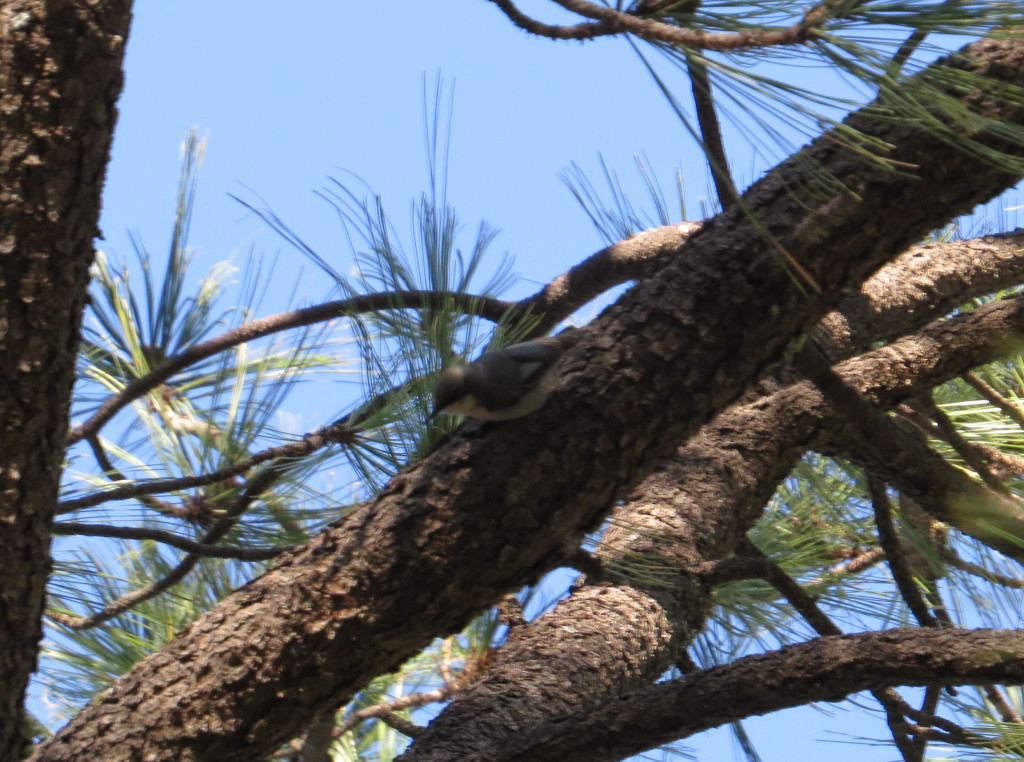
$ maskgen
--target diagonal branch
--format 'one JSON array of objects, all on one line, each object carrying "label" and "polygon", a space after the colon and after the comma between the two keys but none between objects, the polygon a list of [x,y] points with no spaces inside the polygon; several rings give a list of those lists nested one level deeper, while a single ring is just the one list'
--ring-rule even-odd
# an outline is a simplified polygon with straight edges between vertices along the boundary
[{"label": "diagonal branch", "polygon": [[597,762],[617,760],[740,719],[815,702],[835,702],[857,692],[903,686],[977,685],[992,682],[1024,684],[1024,633],[1016,630],[958,630],[906,628],[852,635],[825,637],[756,656],[752,656],[678,680],[645,688],[608,702],[602,707],[551,723],[501,745],[464,758],[466,762]]},{"label": "diagonal branch", "polygon": [[[612,696],[643,678],[651,682],[673,662],[675,651],[704,626],[708,601],[706,569],[721,570],[715,561],[732,553],[737,535],[759,519],[772,492],[809,447],[842,423],[809,381],[801,381],[762,398],[726,409],[637,488],[636,495],[617,509],[599,550],[607,562],[610,552],[644,559],[649,567],[661,560],[666,573],[649,584],[635,573],[625,584],[584,585],[538,622],[513,632],[482,679],[435,719],[403,759],[420,761],[461,758],[501,731],[505,737],[521,734],[540,721],[579,710],[580,697]],[[1024,328],[1024,301],[990,305],[928,327],[838,366],[844,381],[886,406],[959,375],[966,368],[995,359],[1005,351],[1006,340]],[[530,691],[524,698],[515,675],[531,672]],[[739,558],[725,563],[747,577],[754,570]],[[903,723],[901,714],[890,706],[889,717]],[[882,271],[877,278],[889,282],[890,273]],[[922,291],[922,302],[932,304],[932,298]],[[572,661],[562,658],[567,651],[576,654]]]},{"label": "diagonal branch", "polygon": [[301,440],[263,450],[248,457],[242,461],[205,474],[140,481],[135,481],[78,498],[67,499],[58,504],[58,513],[67,513],[118,499],[126,499],[144,495],[180,490],[222,482],[240,475],[263,463],[295,459],[308,455],[333,444],[349,442],[355,434],[346,418],[304,436]]},{"label": "diagonal branch", "polygon": [[938,623],[917,587],[908,563],[900,544],[893,518],[892,506],[886,491],[886,486],[875,474],[869,473],[867,477],[868,490],[874,511],[879,543],[884,552],[896,585],[904,601],[921,626],[937,627]]},{"label": "diagonal branch", "polygon": [[156,388],[181,371],[235,346],[287,330],[311,325],[364,312],[373,312],[390,309],[448,309],[453,305],[495,322],[499,321],[510,305],[508,302],[471,295],[425,291],[407,291],[366,294],[291,311],[249,322],[204,342],[192,346],[167,360],[164,364],[147,374],[128,383],[122,391],[105,401],[87,421],[69,432],[67,444],[71,445],[95,433],[121,409],[135,399]]}]

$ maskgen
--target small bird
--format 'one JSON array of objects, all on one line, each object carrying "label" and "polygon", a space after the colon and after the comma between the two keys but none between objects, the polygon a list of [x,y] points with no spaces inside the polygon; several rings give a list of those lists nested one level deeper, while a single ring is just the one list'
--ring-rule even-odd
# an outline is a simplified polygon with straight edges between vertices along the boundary
[{"label": "small bird", "polygon": [[549,391],[546,384],[548,375],[563,352],[579,340],[579,331],[570,330],[556,336],[546,337],[512,345],[483,355],[471,363],[450,366],[442,372],[433,393],[433,410],[428,418],[441,414],[464,415],[484,420],[501,421],[522,417],[539,409],[543,404]]}]

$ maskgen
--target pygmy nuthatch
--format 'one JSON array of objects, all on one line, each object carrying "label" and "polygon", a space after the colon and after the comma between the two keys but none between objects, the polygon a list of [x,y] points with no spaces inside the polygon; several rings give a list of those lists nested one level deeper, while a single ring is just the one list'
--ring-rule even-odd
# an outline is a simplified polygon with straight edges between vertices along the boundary
[{"label": "pygmy nuthatch", "polygon": [[565,350],[580,339],[578,330],[569,330],[557,336],[547,337],[512,345],[483,355],[471,363],[451,366],[443,371],[434,390],[434,405],[430,417],[443,413],[468,416],[484,420],[499,421],[522,417],[542,407],[548,393],[547,378],[554,365]]}]

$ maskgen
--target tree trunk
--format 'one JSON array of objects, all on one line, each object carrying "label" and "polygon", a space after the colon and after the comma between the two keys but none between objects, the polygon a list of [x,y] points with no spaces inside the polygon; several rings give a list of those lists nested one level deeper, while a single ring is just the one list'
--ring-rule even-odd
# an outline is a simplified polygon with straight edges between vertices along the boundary
[{"label": "tree trunk", "polygon": [[49,564],[49,531],[58,492],[81,319],[99,216],[100,198],[116,116],[115,103],[122,85],[121,64],[130,16],[129,1],[54,3],[41,0],[12,0],[0,4],[0,345],[0,553],[4,566],[0,603],[0,760],[19,758],[24,692],[36,660]]}]

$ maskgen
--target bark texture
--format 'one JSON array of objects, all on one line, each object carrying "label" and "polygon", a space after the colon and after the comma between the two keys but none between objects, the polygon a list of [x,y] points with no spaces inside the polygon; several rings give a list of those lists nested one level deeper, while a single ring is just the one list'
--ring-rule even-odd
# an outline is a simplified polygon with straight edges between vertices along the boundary
[{"label": "bark texture", "polygon": [[49,561],[49,530],[57,498],[80,323],[99,216],[100,197],[116,115],[115,105],[122,83],[121,64],[130,15],[130,2],[45,2],[41,0],[14,0],[0,4],[0,556],[3,560],[0,617],[0,760],[18,758],[24,690],[36,660]]},{"label": "bark texture", "polygon": [[[565,546],[596,523],[610,506],[744,386],[847,291],[925,232],[1012,185],[1017,177],[908,126],[874,124],[863,114],[848,121],[892,145],[891,159],[920,166],[920,179],[877,170],[822,139],[770,174],[746,195],[746,202],[774,239],[739,214],[723,214],[690,238],[672,264],[625,295],[586,331],[585,340],[566,356],[565,389],[536,415],[499,425],[470,424],[394,479],[373,503],[330,529],[201,618],[159,652],[140,663],[77,716],[35,759],[80,759],[85,754],[108,760],[238,760],[266,753],[298,730],[304,718],[320,717],[376,675],[396,668],[436,636],[458,631],[478,611],[557,564]],[[1016,41],[986,41],[970,46],[951,64],[1024,85],[1024,56]],[[777,243],[812,273],[822,291],[810,300],[780,265]],[[813,191],[807,162],[825,166],[855,194]],[[996,102],[971,102],[992,118],[1020,121],[1024,113]]]},{"label": "bark texture", "polygon": [[[852,635],[825,637],[765,654],[748,657],[700,673],[694,677],[656,685],[612,701],[607,706],[552,723],[525,737],[462,759],[466,762],[490,762],[499,759],[511,762],[601,762],[617,760],[728,722],[813,702],[839,701],[856,692],[896,686],[934,686],[1024,682],[1024,634],[1016,630],[925,630],[910,628]],[[590,739],[585,748],[578,747],[580,738]]]},{"label": "bark texture", "polygon": [[[659,578],[653,585],[632,579],[586,585],[535,623],[515,629],[487,672],[431,724],[401,759],[412,761],[458,759],[501,745],[501,740],[524,734],[541,721],[577,712],[634,688],[641,681],[652,682],[674,663],[677,650],[703,629],[712,591],[703,578],[703,569],[734,552],[738,540],[759,519],[770,496],[807,450],[845,425],[811,383],[802,381],[750,402],[729,406],[641,484],[634,497],[615,510],[613,524],[603,539],[599,556],[607,563],[626,553],[643,560],[648,574]],[[1000,357],[1007,338],[1024,329],[1024,299],[1012,299],[939,324],[838,366],[845,382],[886,406],[958,375],[977,364]],[[999,499],[947,464],[940,470],[915,469],[901,479],[902,488],[942,511],[951,494],[981,493],[987,501]],[[885,269],[863,291],[876,297],[862,304],[866,307],[888,301],[884,281],[893,275],[925,270],[916,251]],[[923,319],[946,300],[919,280],[917,310],[901,313]],[[1006,529],[1024,537],[1024,518],[1015,504],[1016,524]],[[578,746],[592,748],[587,737],[578,737]],[[705,707],[714,716],[717,707]]]}]

